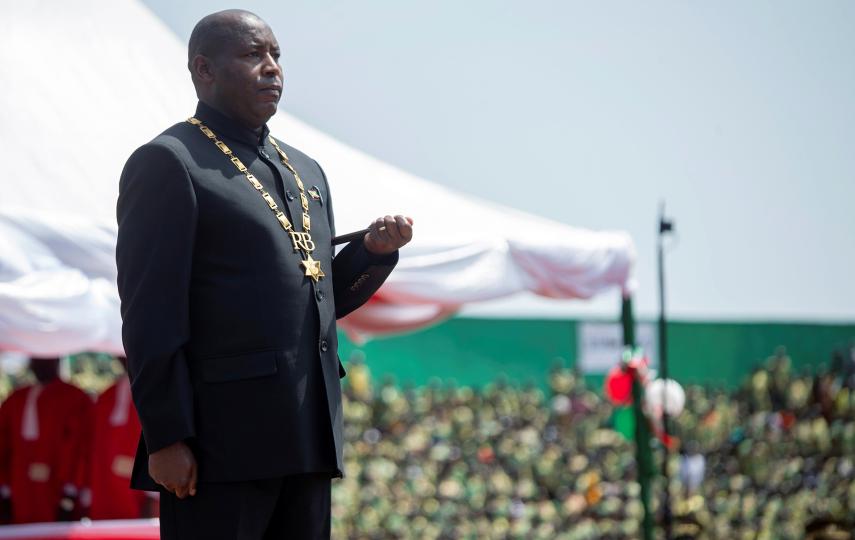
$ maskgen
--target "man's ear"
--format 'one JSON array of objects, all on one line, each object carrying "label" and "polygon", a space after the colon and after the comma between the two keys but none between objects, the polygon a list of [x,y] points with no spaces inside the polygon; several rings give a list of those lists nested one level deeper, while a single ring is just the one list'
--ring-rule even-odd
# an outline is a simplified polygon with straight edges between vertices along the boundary
[{"label": "man's ear", "polygon": [[208,83],[214,81],[213,65],[210,59],[203,55],[196,55],[193,59],[191,65],[192,74],[194,78],[200,81]]}]

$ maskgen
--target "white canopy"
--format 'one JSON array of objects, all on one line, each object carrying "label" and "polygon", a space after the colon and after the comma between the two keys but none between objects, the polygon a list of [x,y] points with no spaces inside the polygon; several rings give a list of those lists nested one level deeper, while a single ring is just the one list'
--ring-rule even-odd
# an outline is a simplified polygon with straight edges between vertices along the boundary
[{"label": "white canopy", "polygon": [[[0,348],[39,354],[63,354],[84,350],[122,351],[114,253],[116,230],[114,212],[119,172],[133,149],[194,112],[195,98],[185,66],[186,48],[156,17],[134,0],[108,2],[87,1],[68,3],[3,2],[5,15],[0,23],[0,67],[7,74],[0,120],[0,157],[7,171],[0,179]],[[474,199],[416,177],[347,146],[281,111],[270,121],[271,132],[318,159],[331,181],[338,234],[362,228],[379,215],[402,213],[415,218],[416,239],[403,250],[399,266],[372,301],[342,323],[353,335],[370,335],[416,328],[450,315],[466,303],[498,298],[525,291],[556,298],[587,298],[612,287],[628,287],[634,254],[632,241],[624,232],[596,232],[581,230]],[[549,197],[523,184],[513,197]]]}]

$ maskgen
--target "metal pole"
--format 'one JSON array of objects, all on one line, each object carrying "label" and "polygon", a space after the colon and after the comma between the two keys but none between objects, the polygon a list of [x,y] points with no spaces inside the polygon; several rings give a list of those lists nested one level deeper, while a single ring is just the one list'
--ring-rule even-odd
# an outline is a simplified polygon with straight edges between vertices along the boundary
[{"label": "metal pole", "polygon": [[[663,200],[660,204],[657,242],[658,254],[659,306],[660,312],[658,328],[659,342],[659,363],[660,377],[666,382],[663,386],[662,415],[662,424],[666,441],[670,432],[669,421],[665,399],[667,395],[668,367],[667,329],[665,301],[664,255],[663,240],[665,234],[673,231],[673,222],[665,218],[665,205]],[[665,485],[663,503],[663,523],[665,540],[671,540],[672,520],[670,494],[670,483],[668,467],[670,451],[667,445],[663,445],[664,449],[664,462],[662,468]]]}]

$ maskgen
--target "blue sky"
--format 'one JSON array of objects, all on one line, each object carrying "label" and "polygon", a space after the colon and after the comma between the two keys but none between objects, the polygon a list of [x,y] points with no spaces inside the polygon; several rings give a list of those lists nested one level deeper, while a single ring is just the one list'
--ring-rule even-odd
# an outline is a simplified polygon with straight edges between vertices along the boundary
[{"label": "blue sky", "polygon": [[[346,1],[244,2],[146,0],[146,4],[184,41],[199,17],[219,9],[239,6],[256,12],[269,22],[282,45],[286,82],[284,109],[343,141],[434,182],[576,226],[629,230],[639,250],[637,303],[643,316],[655,313],[655,223],[658,200],[664,199],[680,234],[669,251],[669,311],[679,318],[822,320],[855,320],[855,31],[855,3],[840,1],[816,3],[790,1],[720,2],[454,2]],[[569,310],[615,312],[614,297],[586,306],[574,302]],[[536,310],[564,309],[565,304],[539,303]],[[461,226],[478,227],[460,215]]]}]

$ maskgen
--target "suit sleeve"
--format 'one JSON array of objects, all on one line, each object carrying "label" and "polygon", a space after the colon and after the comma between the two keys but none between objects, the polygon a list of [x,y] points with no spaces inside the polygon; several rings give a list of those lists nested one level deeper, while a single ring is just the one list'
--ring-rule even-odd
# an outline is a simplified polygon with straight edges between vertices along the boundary
[{"label": "suit sleeve", "polygon": [[[398,261],[399,255],[398,251],[385,255],[377,255],[370,252],[366,249],[362,240],[349,242],[334,258],[332,264],[332,274],[336,313],[336,318],[342,318],[364,304],[380,287],[391,273]],[[329,186],[328,182],[322,168],[318,165],[326,185],[327,197],[327,210],[330,227],[331,235],[335,236],[334,216]]]},{"label": "suit sleeve", "polygon": [[184,164],[172,150],[164,146],[149,144],[138,149],[127,162],[121,176],[117,206],[118,234],[116,253],[123,325],[122,334],[128,364],[133,400],[140,418],[146,448],[149,454],[175,443],[194,436],[193,402],[192,389],[184,348],[189,338],[189,291],[197,216],[197,203],[191,180]]}]

